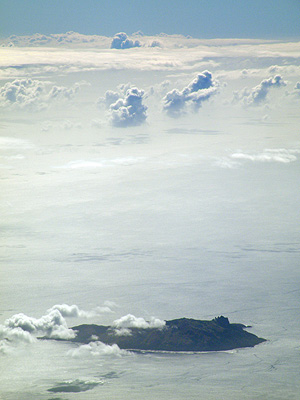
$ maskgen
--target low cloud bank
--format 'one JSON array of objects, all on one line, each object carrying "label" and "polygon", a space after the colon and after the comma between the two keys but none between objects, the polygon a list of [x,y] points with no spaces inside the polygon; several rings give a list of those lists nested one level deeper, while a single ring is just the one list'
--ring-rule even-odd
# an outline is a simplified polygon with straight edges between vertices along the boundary
[{"label": "low cloud bank", "polygon": [[91,342],[88,344],[80,345],[78,348],[70,350],[67,354],[73,357],[79,358],[89,356],[95,356],[93,357],[102,356],[115,356],[120,357],[120,356],[129,354],[129,352],[125,350],[120,349],[118,345],[117,344],[109,345],[99,341],[94,341],[96,342]]},{"label": "low cloud bank", "polygon": [[120,127],[138,126],[142,124],[146,121],[147,115],[147,107],[143,103],[144,95],[144,91],[139,89],[135,87],[129,84],[120,86],[120,92],[115,92],[110,90],[105,93],[105,98],[99,99],[98,103],[104,103],[108,110],[110,117],[110,121],[113,126]]},{"label": "low cloud bank", "polygon": [[231,155],[231,158],[235,160],[242,160],[256,162],[270,162],[289,163],[297,161],[297,154],[299,154],[299,150],[279,149],[265,149],[262,153],[250,154],[238,152]]},{"label": "low cloud bank", "polygon": [[127,34],[123,32],[121,32],[114,35],[111,45],[112,50],[113,49],[127,49],[135,47],[141,47],[141,43],[137,40],[134,41],[128,38]]},{"label": "low cloud bank", "polygon": [[234,102],[241,102],[247,106],[259,105],[263,103],[266,99],[269,92],[272,88],[278,88],[283,87],[287,84],[280,75],[276,75],[276,76],[265,79],[258,85],[251,89],[245,88],[242,91],[234,93]]},{"label": "low cloud bank", "polygon": [[193,110],[196,111],[200,108],[203,102],[209,100],[212,95],[216,94],[217,90],[217,83],[213,80],[212,75],[209,71],[204,71],[198,74],[196,78],[185,87],[181,90],[177,89],[170,90],[163,99],[163,107],[167,114],[173,117],[179,116],[185,111],[187,107],[192,107]]}]

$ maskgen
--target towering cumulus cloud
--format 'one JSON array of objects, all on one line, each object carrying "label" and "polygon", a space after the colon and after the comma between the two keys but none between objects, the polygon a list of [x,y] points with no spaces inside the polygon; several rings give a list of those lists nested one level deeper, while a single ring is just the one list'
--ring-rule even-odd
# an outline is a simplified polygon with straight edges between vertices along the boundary
[{"label": "towering cumulus cloud", "polygon": [[287,85],[286,83],[280,75],[276,75],[276,76],[272,78],[264,79],[261,83],[250,90],[247,87],[240,92],[234,92],[234,101],[241,101],[245,105],[259,105],[265,101],[270,89],[275,88],[279,88]]},{"label": "towering cumulus cloud", "polygon": [[128,38],[127,34],[123,32],[121,32],[114,35],[111,45],[112,50],[113,49],[126,49],[136,47],[140,47],[141,45],[139,41],[137,40],[134,41]]},{"label": "towering cumulus cloud", "polygon": [[130,85],[124,85],[121,90],[121,93],[110,91],[106,91],[104,102],[109,111],[112,125],[118,127],[137,126],[142,124],[146,120],[147,116],[146,112],[148,107],[142,103],[144,96],[144,91],[139,89],[135,87],[130,87]]},{"label": "towering cumulus cloud", "polygon": [[183,90],[174,89],[166,94],[166,95],[163,99],[164,105],[164,109],[170,116],[175,117],[181,115],[182,111],[183,113],[187,107],[187,106],[191,106],[195,112],[202,104],[202,102],[208,100],[212,95],[216,93],[216,82],[214,82],[212,78],[212,74],[208,71],[203,71],[203,72],[198,74],[198,75],[190,84],[183,88]]}]

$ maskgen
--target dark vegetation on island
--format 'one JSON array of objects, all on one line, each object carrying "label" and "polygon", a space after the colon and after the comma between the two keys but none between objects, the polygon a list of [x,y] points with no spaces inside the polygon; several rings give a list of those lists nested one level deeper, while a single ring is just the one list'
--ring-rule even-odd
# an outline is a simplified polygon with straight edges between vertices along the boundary
[{"label": "dark vegetation on island", "polygon": [[221,351],[247,347],[252,347],[267,340],[243,330],[247,327],[242,324],[230,323],[227,317],[220,316],[211,320],[199,320],[184,318],[166,321],[165,327],[159,328],[131,328],[127,334],[121,334],[114,327],[88,324],[76,326],[72,328],[76,333],[76,337],[71,341],[82,343],[89,343],[97,340],[109,345],[116,344],[122,349],[152,351],[190,351],[194,352],[203,351]]}]

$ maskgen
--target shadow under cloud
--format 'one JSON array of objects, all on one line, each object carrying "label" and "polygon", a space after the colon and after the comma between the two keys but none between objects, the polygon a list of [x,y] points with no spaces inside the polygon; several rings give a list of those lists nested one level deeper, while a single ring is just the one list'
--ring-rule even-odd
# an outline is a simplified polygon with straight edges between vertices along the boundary
[{"label": "shadow under cloud", "polygon": [[184,134],[203,135],[218,135],[223,134],[225,133],[217,130],[201,130],[193,128],[194,129],[176,128],[173,128],[165,130],[166,133],[171,134]]}]

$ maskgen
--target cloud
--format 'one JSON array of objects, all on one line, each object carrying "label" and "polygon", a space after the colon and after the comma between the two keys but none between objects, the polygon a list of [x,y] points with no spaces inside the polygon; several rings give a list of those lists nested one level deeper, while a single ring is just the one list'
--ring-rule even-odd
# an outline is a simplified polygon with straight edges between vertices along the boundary
[{"label": "cloud", "polygon": [[120,127],[136,126],[140,125],[146,121],[147,115],[147,107],[143,103],[144,95],[144,91],[139,89],[135,87],[128,87],[128,85],[124,85],[119,93],[111,91],[107,91],[105,95],[104,101],[109,112],[110,116],[110,121],[113,126]]},{"label": "cloud", "polygon": [[127,49],[135,47],[141,47],[141,45],[140,41],[136,40],[134,41],[128,38],[127,34],[123,32],[121,32],[114,35],[111,45],[112,50],[113,49]]},{"label": "cloud", "polygon": [[111,39],[107,37],[95,35],[85,35],[72,31],[64,33],[47,35],[38,33],[28,36],[22,36],[12,35],[8,38],[2,40],[2,46],[5,47],[12,46],[39,47],[43,46],[52,47],[62,46],[71,47],[77,46],[82,47],[90,47],[95,46],[105,48],[109,46]]},{"label": "cloud", "polygon": [[54,129],[56,130],[59,129],[67,130],[76,129],[82,129],[82,124],[78,122],[74,122],[67,120],[65,120],[60,123],[49,121],[44,121],[41,126],[41,130],[44,132],[48,132]]},{"label": "cloud", "polygon": [[255,162],[272,162],[287,163],[296,162],[297,158],[296,154],[300,154],[298,150],[281,149],[266,149],[261,153],[253,154],[249,154],[240,152],[234,153],[231,156],[232,159],[237,160],[243,160]]},{"label": "cloud", "polygon": [[300,98],[300,82],[297,82],[292,91],[291,91],[286,94],[293,96],[295,98]]},{"label": "cloud", "polygon": [[16,79],[12,82],[8,82],[0,88],[0,106],[5,107],[17,107],[23,109],[27,109],[36,111],[40,111],[47,108],[53,102],[64,100],[71,100],[79,90],[83,83],[76,83],[73,87],[69,88],[56,86],[54,85],[48,91],[49,82],[28,78],[26,79]]},{"label": "cloud", "polygon": [[118,345],[116,344],[111,345],[103,344],[105,343],[98,341],[92,342],[91,343],[82,345],[75,349],[69,350],[67,354],[73,357],[82,358],[80,357],[92,356],[96,357],[101,356],[117,356],[119,357],[123,355],[127,355],[130,354],[128,351],[120,349]]},{"label": "cloud", "polygon": [[247,106],[255,105],[259,105],[265,101],[268,94],[271,88],[279,88],[287,85],[286,83],[280,75],[277,75],[272,78],[264,79],[261,83],[250,90],[247,87],[240,92],[234,92],[234,102],[240,101]]},{"label": "cloud", "polygon": [[151,316],[150,321],[146,321],[144,318],[140,317],[135,317],[135,316],[131,314],[127,314],[126,316],[121,317],[121,318],[114,321],[112,325],[113,327],[118,329],[139,328],[147,329],[150,328],[161,328],[165,326],[165,321],[152,317]]},{"label": "cloud", "polygon": [[72,329],[68,328],[65,318],[81,318],[79,317],[89,318],[101,315],[105,313],[113,313],[112,308],[116,307],[116,304],[112,302],[106,301],[103,305],[94,308],[90,311],[81,310],[77,305],[57,304],[50,308],[45,315],[40,318],[36,318],[28,316],[22,313],[16,314],[4,321],[3,325],[0,325],[0,352],[6,353],[16,346],[21,343],[34,343],[37,336],[45,336],[54,339],[61,339],[68,340],[73,338],[77,335]]},{"label": "cloud", "polygon": [[212,95],[216,94],[217,90],[217,86],[216,82],[212,78],[212,74],[208,71],[204,71],[201,73],[199,73],[195,79],[181,91],[175,88],[171,91],[169,91],[163,99],[163,108],[170,116],[175,117],[180,116],[185,110],[189,106],[195,111],[201,107],[203,101],[208,100]]},{"label": "cloud", "polygon": [[79,309],[80,308],[76,305],[72,305],[62,304],[55,305],[46,312],[50,313],[56,310],[58,310],[63,317],[79,318],[80,317],[89,318],[97,316],[106,313],[112,313],[115,311],[112,311],[113,305],[109,307],[106,303],[102,306],[100,306],[96,307],[90,311],[86,311]]},{"label": "cloud", "polygon": [[61,313],[57,310],[53,310],[48,313],[40,318],[36,318],[30,317],[22,313],[15,315],[8,319],[4,323],[4,327],[9,330],[14,330],[19,328],[23,331],[31,334],[35,334],[44,335],[50,338],[57,339],[71,339],[75,337],[75,332],[71,329],[69,329],[65,320]]},{"label": "cloud", "polygon": [[45,96],[45,89],[46,83],[41,81],[30,79],[17,79],[11,82],[7,82],[0,90],[0,106],[7,106],[16,105],[22,108],[30,108],[34,106],[35,108],[42,109],[46,108],[46,105],[43,100],[43,96]]}]

